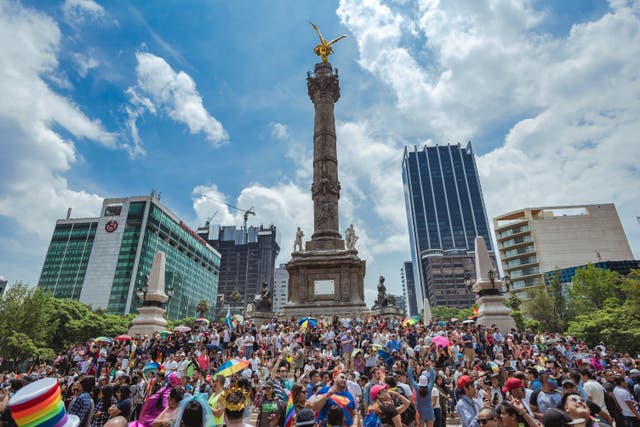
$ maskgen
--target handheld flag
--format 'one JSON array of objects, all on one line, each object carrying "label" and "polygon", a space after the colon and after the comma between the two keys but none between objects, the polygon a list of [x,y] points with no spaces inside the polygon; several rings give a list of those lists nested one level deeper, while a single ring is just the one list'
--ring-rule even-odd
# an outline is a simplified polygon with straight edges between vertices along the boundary
[{"label": "handheld flag", "polygon": [[233,331],[234,331],[235,327],[234,328],[234,323],[231,316],[230,311],[230,307],[228,307],[228,311],[225,320],[226,325]]},{"label": "handheld flag", "polygon": [[285,418],[284,427],[293,427],[295,419],[295,412],[293,400],[293,393],[290,393],[288,399],[285,412]]}]

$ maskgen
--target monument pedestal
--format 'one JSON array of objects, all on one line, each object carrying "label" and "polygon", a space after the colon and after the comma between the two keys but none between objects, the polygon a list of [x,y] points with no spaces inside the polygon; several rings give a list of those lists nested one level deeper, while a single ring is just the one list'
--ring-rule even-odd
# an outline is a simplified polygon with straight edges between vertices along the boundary
[{"label": "monument pedestal", "polygon": [[150,336],[157,332],[166,330],[168,324],[164,317],[165,311],[162,307],[148,306],[143,306],[138,309],[139,315],[132,320],[132,326],[129,330],[128,334],[131,336],[135,336],[135,334],[146,335]]},{"label": "monument pedestal", "polygon": [[374,308],[371,309],[371,315],[386,318],[403,317],[403,311],[399,307],[395,306],[388,306],[390,307]]},{"label": "monument pedestal", "polygon": [[515,320],[510,315],[510,309],[504,305],[505,297],[502,295],[491,295],[483,296],[477,299],[478,309],[478,316],[477,323],[487,327],[495,325],[504,333],[509,332],[512,328],[516,328]]},{"label": "monument pedestal", "polygon": [[254,311],[249,313],[248,313],[253,323],[259,328],[265,324],[270,323],[273,318],[276,317],[276,314],[272,312],[258,312]]},{"label": "monument pedestal", "polygon": [[310,250],[302,252],[293,252],[291,261],[285,265],[289,274],[288,293],[288,301],[282,310],[285,316],[301,317],[346,315],[359,315],[368,311],[364,301],[364,279],[366,262],[358,258],[356,250]]}]

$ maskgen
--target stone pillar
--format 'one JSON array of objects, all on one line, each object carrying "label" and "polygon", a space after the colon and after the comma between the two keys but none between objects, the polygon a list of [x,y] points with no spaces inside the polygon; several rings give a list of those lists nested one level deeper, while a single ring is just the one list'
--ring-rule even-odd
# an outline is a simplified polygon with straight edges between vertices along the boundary
[{"label": "stone pillar", "polygon": [[306,250],[327,249],[345,249],[339,230],[339,217],[338,202],[340,194],[340,184],[338,180],[338,168],[334,111],[334,106],[340,96],[338,74],[333,72],[331,64],[322,62],[315,65],[315,73],[307,77],[308,92],[315,109],[314,132],[314,155],[313,170],[312,197],[314,205],[314,232],[310,241],[306,242]]}]

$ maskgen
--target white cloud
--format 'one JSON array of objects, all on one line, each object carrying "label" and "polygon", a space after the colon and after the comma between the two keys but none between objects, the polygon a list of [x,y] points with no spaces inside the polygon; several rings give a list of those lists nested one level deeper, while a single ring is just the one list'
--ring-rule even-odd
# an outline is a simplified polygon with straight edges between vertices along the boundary
[{"label": "white cloud", "polygon": [[276,122],[272,122],[268,125],[271,129],[271,135],[277,139],[281,139],[282,140],[286,139],[288,136],[288,129],[286,125],[281,123]]},{"label": "white cloud", "polygon": [[[544,31],[546,16],[526,1],[462,2],[417,1],[417,13],[375,0],[365,2],[342,0],[337,14],[354,35],[359,47],[359,64],[392,90],[400,113],[393,115],[393,120],[385,120],[369,123],[370,134],[386,131],[401,137],[430,136],[437,144],[473,140],[476,152],[486,152],[478,161],[485,198],[490,217],[519,207],[550,204],[615,202],[633,247],[640,250],[640,232],[634,222],[640,195],[635,189],[640,179],[640,154],[636,141],[640,126],[640,9],[638,3],[619,2],[611,4],[612,10],[593,21],[574,24],[567,36],[555,36]],[[397,174],[400,164],[381,165],[381,175]],[[388,107],[380,105],[377,110],[384,112]],[[395,149],[391,142],[380,142]]]},{"label": "white cloud", "polygon": [[72,54],[73,59],[77,66],[78,73],[82,78],[86,77],[89,71],[99,66],[100,62],[92,55],[90,53],[85,55],[78,53],[74,53],[76,54]]},{"label": "white cloud", "polygon": [[115,136],[105,130],[99,121],[88,118],[73,101],[55,92],[43,79],[59,71],[57,56],[60,49],[60,32],[55,22],[46,15],[10,2],[0,2],[0,57],[4,58],[0,71],[0,144],[3,148],[3,166],[0,171],[0,215],[10,218],[17,224],[16,231],[40,247],[44,247],[42,242],[50,237],[53,222],[65,214],[67,207],[73,207],[76,215],[96,214],[101,200],[98,195],[71,189],[64,175],[78,159],[73,140],[61,136],[60,131],[64,130],[76,138],[90,140],[111,148],[116,146]]},{"label": "white cloud", "polygon": [[228,135],[220,122],[205,109],[201,95],[197,91],[196,84],[190,76],[183,71],[175,72],[163,58],[146,52],[138,52],[136,56],[137,62],[136,72],[137,76],[137,82],[135,86],[128,88],[126,92],[129,97],[130,105],[126,107],[129,119],[128,126],[131,132],[134,145],[128,149],[131,155],[142,154],[144,150],[138,133],[137,119],[147,110],[154,115],[158,110],[164,112],[176,122],[184,123],[192,134],[202,133],[216,147],[228,140]]},{"label": "white cloud", "polygon": [[95,20],[101,18],[105,15],[105,9],[99,4],[92,0],[66,0],[62,7],[65,19],[69,22],[82,22],[88,20]]}]

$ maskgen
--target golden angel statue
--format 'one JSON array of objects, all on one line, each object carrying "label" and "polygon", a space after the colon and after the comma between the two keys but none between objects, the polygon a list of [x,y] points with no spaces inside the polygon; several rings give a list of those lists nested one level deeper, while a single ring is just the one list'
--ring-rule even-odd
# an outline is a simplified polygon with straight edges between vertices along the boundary
[{"label": "golden angel statue", "polygon": [[311,22],[310,23],[317,33],[320,39],[320,43],[314,49],[314,53],[322,58],[322,62],[328,62],[328,56],[333,53],[332,45],[344,38],[348,35],[342,35],[336,38],[329,42],[326,41],[319,30],[316,25]]}]

